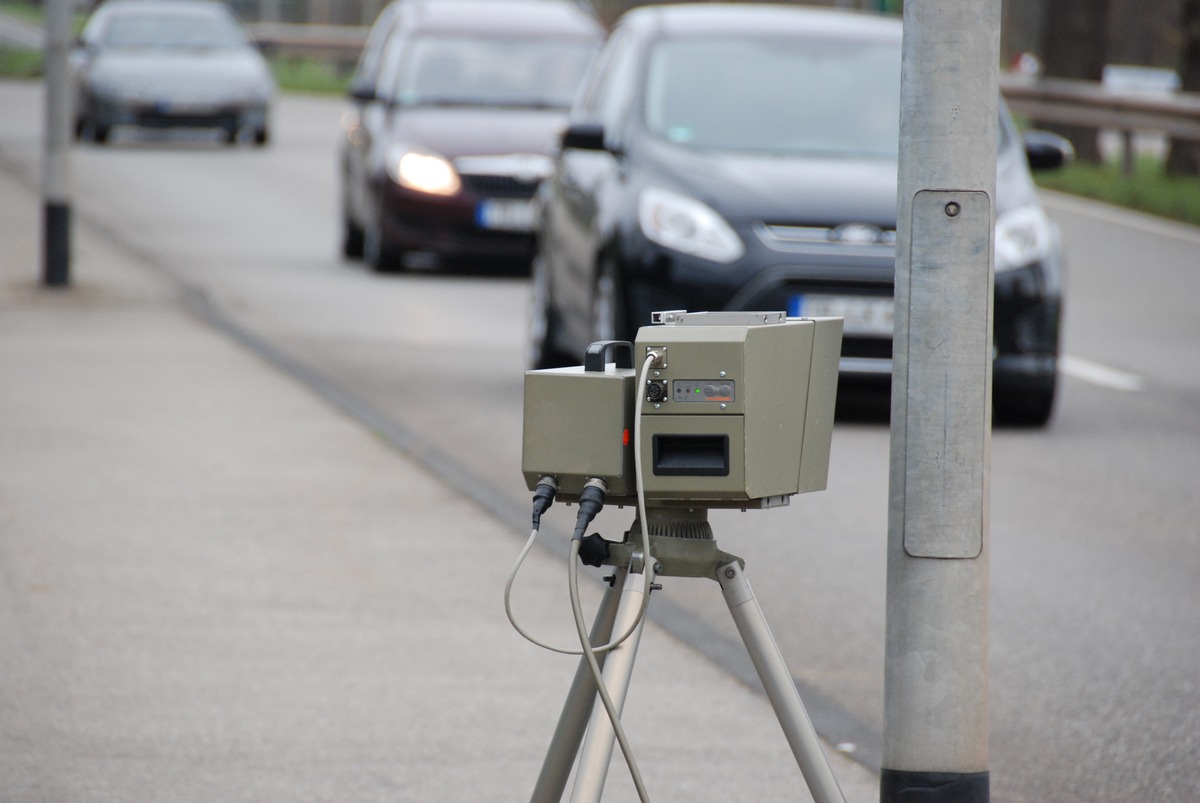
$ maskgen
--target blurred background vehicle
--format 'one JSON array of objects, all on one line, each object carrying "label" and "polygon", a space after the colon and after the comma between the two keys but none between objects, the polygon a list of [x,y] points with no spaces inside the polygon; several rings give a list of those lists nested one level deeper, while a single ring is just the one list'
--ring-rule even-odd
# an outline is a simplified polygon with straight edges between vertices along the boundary
[{"label": "blurred background vehicle", "polygon": [[[799,7],[712,4],[645,7],[623,16],[585,83],[564,134],[555,172],[543,186],[541,226],[533,273],[528,361],[535,368],[577,363],[588,342],[630,338],[655,310],[786,310],[793,315],[845,317],[841,377],[879,385],[891,380],[901,26],[895,18]],[[1039,204],[1028,168],[1059,166],[1071,156],[1069,142],[1041,131],[1021,137],[1002,107],[998,130],[999,149],[996,198],[994,407],[998,420],[1040,426],[1050,418],[1056,391],[1062,297],[1062,258],[1058,232]]]},{"label": "blurred background vehicle", "polygon": [[224,4],[210,0],[109,0],[98,7],[84,28],[72,57],[72,73],[76,89],[76,136],[105,144],[115,126],[155,128],[219,128],[226,142],[233,144],[244,130],[258,146],[266,144],[270,136],[269,110],[276,91],[275,80],[264,58],[250,43],[242,27]]},{"label": "blurred background vehicle", "polygon": [[383,10],[369,37],[350,88],[351,102],[343,117],[339,161],[341,184],[342,250],[346,257],[363,259],[376,270],[461,264],[527,270],[534,246],[532,200],[540,181],[550,172],[558,132],[584,72],[603,40],[603,28],[580,4],[563,0],[399,0]]}]

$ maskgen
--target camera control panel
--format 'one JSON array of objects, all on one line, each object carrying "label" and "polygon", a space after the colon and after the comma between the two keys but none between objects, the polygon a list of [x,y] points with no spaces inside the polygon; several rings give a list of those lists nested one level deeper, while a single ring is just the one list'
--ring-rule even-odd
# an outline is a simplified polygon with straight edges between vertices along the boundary
[{"label": "camera control panel", "polygon": [[723,378],[697,380],[689,379],[677,379],[672,382],[672,398],[673,402],[692,403],[731,402],[735,400],[736,380]]}]

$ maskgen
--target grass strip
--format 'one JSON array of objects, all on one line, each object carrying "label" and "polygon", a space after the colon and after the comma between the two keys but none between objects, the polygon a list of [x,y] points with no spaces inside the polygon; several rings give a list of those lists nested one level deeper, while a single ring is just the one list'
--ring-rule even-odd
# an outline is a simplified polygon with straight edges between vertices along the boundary
[{"label": "grass strip", "polygon": [[1132,175],[1125,175],[1119,162],[1100,164],[1074,163],[1056,171],[1034,174],[1039,186],[1112,204],[1195,225],[1200,225],[1200,176],[1192,177],[1167,176],[1162,161],[1144,155],[1137,160]]}]

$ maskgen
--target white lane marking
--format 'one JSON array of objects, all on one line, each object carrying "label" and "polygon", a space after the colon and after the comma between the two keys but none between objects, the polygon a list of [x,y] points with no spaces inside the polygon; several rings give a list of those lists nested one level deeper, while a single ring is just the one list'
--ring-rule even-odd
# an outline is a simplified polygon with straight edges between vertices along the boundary
[{"label": "white lane marking", "polygon": [[1142,377],[1081,358],[1063,354],[1058,362],[1061,373],[1097,386],[1124,391],[1140,392],[1146,390],[1146,382]]}]

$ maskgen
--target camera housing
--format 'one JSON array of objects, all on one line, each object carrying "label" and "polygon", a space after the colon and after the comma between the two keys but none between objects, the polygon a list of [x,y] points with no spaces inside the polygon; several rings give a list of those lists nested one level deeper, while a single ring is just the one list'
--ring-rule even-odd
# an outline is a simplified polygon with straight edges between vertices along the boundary
[{"label": "camera housing", "polygon": [[652,325],[641,328],[634,343],[611,341],[591,344],[583,366],[526,372],[522,471],[529,489],[549,475],[558,483],[560,499],[575,500],[589,479],[599,478],[608,485],[608,503],[633,504],[637,497],[634,438],[641,440],[641,481],[649,506],[760,508],[786,504],[791,495],[826,488],[842,335],[841,318],[788,318],[784,312],[671,312],[654,313]]}]

